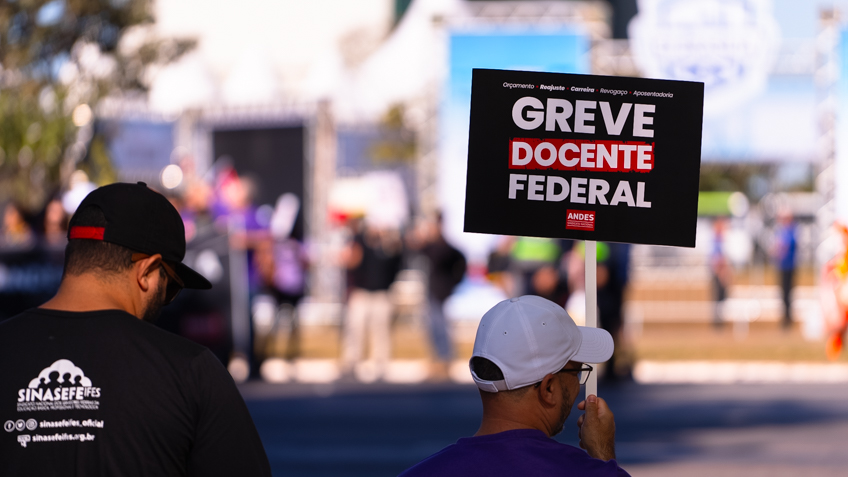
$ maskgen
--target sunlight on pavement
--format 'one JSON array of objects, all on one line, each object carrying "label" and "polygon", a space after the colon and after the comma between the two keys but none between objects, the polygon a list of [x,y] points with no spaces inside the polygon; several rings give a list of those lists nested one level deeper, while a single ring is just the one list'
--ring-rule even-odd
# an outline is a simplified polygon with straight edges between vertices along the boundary
[{"label": "sunlight on pavement", "polygon": [[635,364],[633,374],[635,381],[641,384],[674,383],[842,383],[848,382],[848,364],[826,363],[790,363],[773,361],[641,361]]},{"label": "sunlight on pavement", "polygon": [[[341,379],[342,375],[338,362],[332,359],[300,359],[292,361],[288,361],[278,358],[265,359],[260,368],[260,375],[265,382],[272,383],[298,382],[305,383],[330,383]],[[375,363],[368,361],[358,364],[354,369],[353,378],[362,383],[369,383],[380,381],[389,383],[408,384],[422,383],[431,379],[431,362],[425,359],[400,359],[390,361],[381,376]],[[456,360],[449,365],[447,379],[457,383],[472,383],[467,361],[461,360]]]}]

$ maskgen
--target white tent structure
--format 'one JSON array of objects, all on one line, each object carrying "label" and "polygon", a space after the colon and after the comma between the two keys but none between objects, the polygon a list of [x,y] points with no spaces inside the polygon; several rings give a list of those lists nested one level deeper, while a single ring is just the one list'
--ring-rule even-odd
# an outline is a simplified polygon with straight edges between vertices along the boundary
[{"label": "white tent structure", "polygon": [[244,51],[223,83],[222,98],[224,104],[232,106],[242,106],[259,105],[278,102],[281,98],[280,85],[275,69],[271,63],[265,49],[259,44]]},{"label": "white tent structure", "polygon": [[[198,38],[198,48],[184,59],[166,67],[155,75],[149,104],[154,110],[171,113],[184,109],[208,106],[245,106],[257,104],[302,103],[331,98],[338,120],[375,120],[394,104],[413,101],[437,87],[444,77],[446,48],[441,22],[446,18],[461,15],[465,8],[463,0],[414,0],[396,28],[390,32],[392,0],[362,0],[355,2],[340,0],[322,0],[298,3],[297,8],[271,0],[247,0],[234,9],[230,2],[215,0],[158,0],[156,4],[157,32],[163,35]],[[370,53],[362,60],[351,58],[354,43]]]},{"label": "white tent structure", "polygon": [[201,108],[217,100],[218,96],[216,81],[199,55],[195,54],[188,54],[178,62],[169,66],[159,73],[151,86],[149,94],[149,102],[152,109],[169,114],[175,114],[187,109]]},{"label": "white tent structure", "polygon": [[[235,5],[227,0],[156,0],[154,9],[156,34],[163,36],[197,39],[197,47],[190,56],[159,71],[153,78],[151,107],[155,110],[172,112],[182,106],[193,107],[200,103],[208,107],[243,106],[260,103],[299,103],[332,97],[354,65],[347,65],[344,56],[355,39],[367,51],[375,51],[391,30],[393,0],[314,0],[298,2],[281,2],[274,0],[244,0]],[[196,92],[185,86],[202,76]]]},{"label": "white tent structure", "polygon": [[447,46],[442,23],[446,18],[460,15],[464,10],[464,2],[460,0],[415,0],[395,30],[376,52],[369,57],[352,75],[352,81],[338,90],[335,100],[337,111],[342,119],[367,118],[377,117],[393,104],[411,102],[420,98],[438,86],[445,79]]}]

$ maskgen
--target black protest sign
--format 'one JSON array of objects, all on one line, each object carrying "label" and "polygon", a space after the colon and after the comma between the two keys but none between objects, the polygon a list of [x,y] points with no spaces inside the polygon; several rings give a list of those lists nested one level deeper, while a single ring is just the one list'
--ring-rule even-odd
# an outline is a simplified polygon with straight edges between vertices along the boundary
[{"label": "black protest sign", "polygon": [[695,247],[704,87],[702,83],[618,77],[477,69],[473,70],[464,231],[471,232]]}]

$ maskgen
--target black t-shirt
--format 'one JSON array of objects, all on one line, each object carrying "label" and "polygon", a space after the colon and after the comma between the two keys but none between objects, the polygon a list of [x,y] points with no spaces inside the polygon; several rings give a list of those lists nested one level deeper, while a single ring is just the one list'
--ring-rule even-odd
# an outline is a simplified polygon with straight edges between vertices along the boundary
[{"label": "black t-shirt", "polygon": [[362,248],[362,258],[360,263],[352,272],[352,286],[370,291],[384,291],[389,289],[401,268],[403,255],[400,247],[394,248],[384,248],[378,239],[371,240],[359,234],[353,241]]},{"label": "black t-shirt", "polygon": [[463,279],[467,267],[464,255],[457,249],[445,241],[443,237],[425,246],[421,252],[430,260],[429,279],[429,293],[436,299],[443,302],[452,294],[453,290]]},{"label": "black t-shirt", "polygon": [[0,475],[77,476],[271,476],[269,463],[250,415],[228,372],[208,349],[146,323],[123,311],[111,310],[80,313],[34,309],[0,324],[0,424]]}]

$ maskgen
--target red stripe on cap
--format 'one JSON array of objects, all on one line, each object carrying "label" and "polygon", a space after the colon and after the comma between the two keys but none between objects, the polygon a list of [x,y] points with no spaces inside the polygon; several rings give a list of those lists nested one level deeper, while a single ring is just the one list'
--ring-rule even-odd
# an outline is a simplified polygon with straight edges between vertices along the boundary
[{"label": "red stripe on cap", "polygon": [[103,240],[104,236],[105,228],[103,227],[77,226],[73,226],[70,231],[69,236],[70,239],[86,239]]}]

